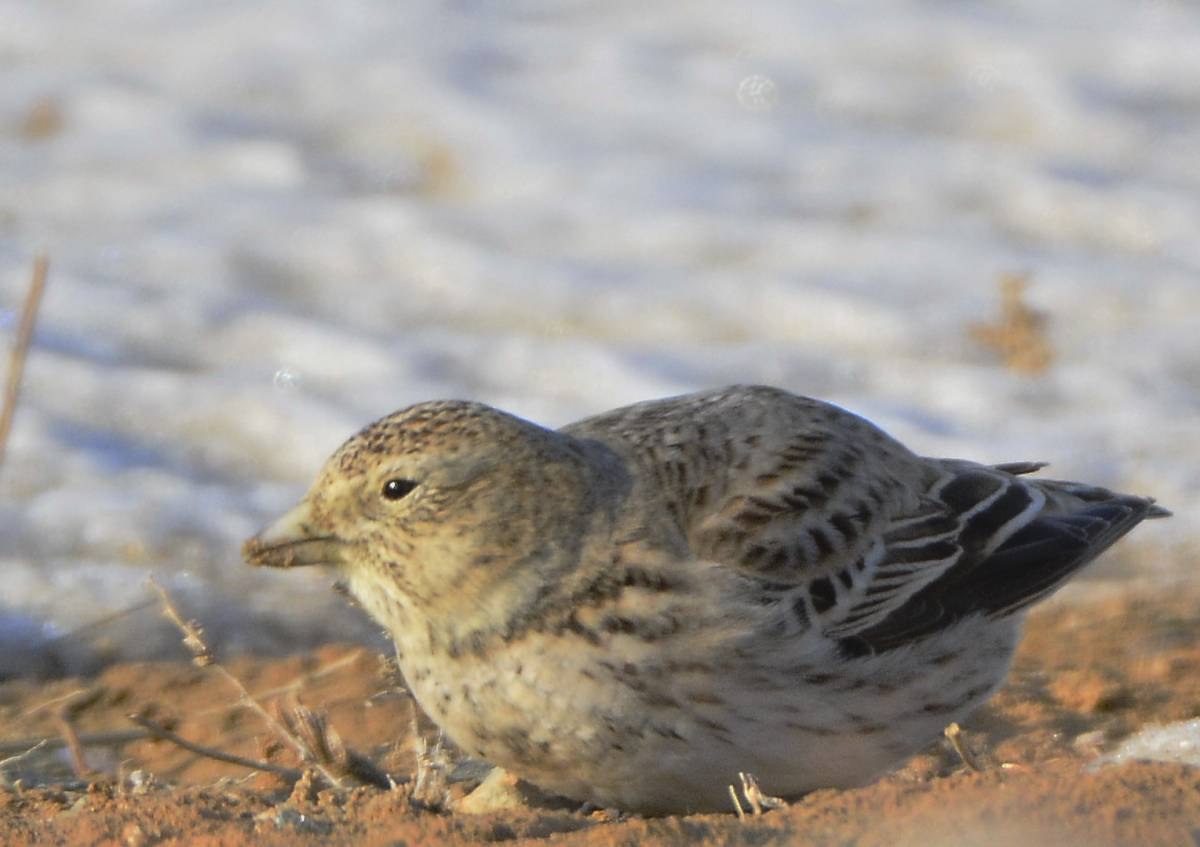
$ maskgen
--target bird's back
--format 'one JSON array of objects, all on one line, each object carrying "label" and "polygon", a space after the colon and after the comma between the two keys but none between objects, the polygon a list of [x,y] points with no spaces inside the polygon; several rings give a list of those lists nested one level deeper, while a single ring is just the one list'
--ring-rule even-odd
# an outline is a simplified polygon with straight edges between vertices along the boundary
[{"label": "bird's back", "polygon": [[725,565],[761,582],[764,591],[790,604],[806,626],[821,628],[850,654],[883,652],[931,635],[970,615],[1007,616],[1049,594],[1143,519],[1166,514],[1150,500],[1084,484],[1028,477],[1041,465],[1020,462],[997,466],[919,457],[866,420],[829,404],[765,386],[737,386],[638,404],[581,421],[564,429],[568,435],[605,442],[636,469],[635,513],[669,515],[693,558]]}]

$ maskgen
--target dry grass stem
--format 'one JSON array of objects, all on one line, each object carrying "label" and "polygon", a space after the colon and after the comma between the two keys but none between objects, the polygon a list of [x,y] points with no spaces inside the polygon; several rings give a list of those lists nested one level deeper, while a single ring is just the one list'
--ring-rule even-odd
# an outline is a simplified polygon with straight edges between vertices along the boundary
[{"label": "dry grass stem", "polygon": [[258,714],[277,737],[295,750],[302,762],[312,763],[325,779],[335,788],[344,788],[340,779],[317,761],[313,753],[303,741],[292,733],[263,707],[261,703],[253,697],[241,681],[215,660],[210,649],[204,640],[202,631],[197,623],[184,618],[167,592],[151,578],[146,582],[160,597],[166,617],[180,629],[184,636],[183,643],[193,654],[193,662],[201,667],[210,667],[227,681],[239,696],[239,702]]},{"label": "dry grass stem", "polygon": [[[337,659],[331,661],[314,670],[305,672],[288,682],[263,691],[253,692],[252,696],[260,702],[270,700],[284,694],[297,692],[307,684],[324,677],[353,664],[363,653],[362,648],[357,648]],[[228,710],[229,706],[223,706],[205,709],[195,713],[197,715],[205,715]]]},{"label": "dry grass stem", "polygon": [[108,692],[104,686],[97,685],[75,690],[68,696],[57,698],[53,702],[57,703],[58,710],[73,718],[97,703]]},{"label": "dry grass stem", "polygon": [[0,775],[7,768],[16,765],[29,758],[32,757],[40,751],[47,748],[49,739],[41,739],[32,746],[17,754],[8,757],[0,761]]},{"label": "dry grass stem", "polygon": [[67,640],[78,638],[84,634],[107,625],[120,619],[156,605],[156,601],[151,598],[113,612],[69,630],[50,639],[48,643],[55,644]]},{"label": "dry grass stem", "polygon": [[60,707],[64,704],[75,702],[84,695],[91,693],[94,689],[84,688],[79,688],[40,703],[26,710],[22,715],[23,718],[28,718],[36,715],[48,709]]},{"label": "dry grass stem", "polygon": [[961,727],[958,723],[954,722],[946,727],[943,733],[963,763],[971,770],[979,772],[983,770],[966,748]]},{"label": "dry grass stem", "polygon": [[[193,663],[200,667],[208,667],[215,662],[209,647],[203,639],[202,630],[196,622],[184,618],[167,592],[152,578],[148,578],[147,585],[159,595],[164,614],[183,634],[183,643],[193,655]],[[241,686],[240,681],[236,681],[237,688],[249,699],[249,693]]]},{"label": "dry grass stem", "polygon": [[384,687],[366,699],[366,705],[370,708],[376,701],[390,697],[403,697],[411,701],[412,696],[394,658],[380,655],[377,676],[380,682]]},{"label": "dry grass stem", "polygon": [[282,720],[291,733],[303,740],[313,754],[314,760],[339,776],[354,782],[389,790],[397,783],[366,757],[346,745],[324,715],[317,713],[300,703],[293,694],[289,702],[280,706]]},{"label": "dry grass stem", "polygon": [[[746,772],[739,772],[738,776],[741,784],[741,797],[733,784],[728,785],[728,790],[736,812],[741,821],[747,818],[746,806],[748,807],[751,815],[756,816],[762,815],[766,810],[784,808],[788,805],[783,799],[766,794],[762,791],[754,775]],[[745,799],[745,808],[741,800]]]},{"label": "dry grass stem", "polygon": [[766,810],[786,807],[787,803],[780,798],[765,794],[761,789],[752,773],[739,772],[738,776],[741,782],[743,795],[755,815],[760,815]]},{"label": "dry grass stem", "polygon": [[144,716],[134,714],[128,716],[129,720],[146,730],[143,735],[172,743],[181,748],[213,760],[246,767],[258,771],[274,773],[290,781],[298,780],[303,775],[301,770],[243,757],[200,745],[190,741]]},{"label": "dry grass stem", "polygon": [[[83,747],[120,747],[126,744],[146,738],[148,733],[142,730],[125,730],[77,735],[77,739]],[[0,742],[0,755],[16,754],[34,747],[48,751],[63,749],[66,745],[65,739],[57,736],[42,738]]]},{"label": "dry grass stem", "polygon": [[10,355],[8,377],[4,395],[3,405],[0,409],[0,467],[3,463],[8,439],[19,396],[28,349],[31,345],[36,318],[46,281],[48,269],[48,258],[42,254],[35,261],[30,284],[27,292]]},{"label": "dry grass stem", "polygon": [[735,786],[729,783],[728,788],[730,797],[739,820],[745,820],[746,814],[740,801]]},{"label": "dry grass stem", "polygon": [[414,805],[436,811],[446,809],[449,798],[449,756],[444,746],[440,730],[432,745],[420,727],[419,713],[415,702],[410,702],[411,716],[410,725],[414,748],[415,766],[409,798]]}]

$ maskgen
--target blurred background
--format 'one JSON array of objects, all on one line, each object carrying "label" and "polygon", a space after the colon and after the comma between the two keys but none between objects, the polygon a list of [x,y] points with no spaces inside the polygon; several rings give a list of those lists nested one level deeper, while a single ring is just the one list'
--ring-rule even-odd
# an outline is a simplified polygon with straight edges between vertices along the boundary
[{"label": "blurred background", "polygon": [[1158,496],[1178,516],[1141,529],[1088,578],[1096,584],[1194,579],[1200,460],[1200,6],[1183,0],[865,3],[725,2],[256,2],[0,0],[0,331],[10,343],[35,254],[46,251],[52,267],[0,484],[0,673],[82,670],[112,658],[179,654],[177,636],[153,607],[107,618],[147,601],[144,578],[155,573],[222,650],[289,651],[331,638],[378,638],[374,628],[330,591],[325,573],[255,573],[240,562],[239,542],[301,495],[326,456],[365,422],[417,400],[476,398],[550,425],[639,400],[734,382],[765,382],[839,403],[867,416],[920,452],[985,460],[1052,460],[1051,473]]}]

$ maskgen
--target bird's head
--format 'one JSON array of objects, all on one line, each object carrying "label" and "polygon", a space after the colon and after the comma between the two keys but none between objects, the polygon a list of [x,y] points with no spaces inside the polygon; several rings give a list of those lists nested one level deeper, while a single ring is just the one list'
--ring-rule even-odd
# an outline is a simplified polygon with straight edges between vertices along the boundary
[{"label": "bird's head", "polygon": [[422,403],[380,419],[355,435],[331,456],[308,493],[296,506],[243,545],[243,555],[250,564],[281,568],[321,564],[336,567],[369,610],[379,618],[378,604],[362,594],[382,588],[404,607],[432,614],[446,603],[473,599],[478,605],[529,570],[545,573],[561,566],[590,511],[589,463],[581,442],[482,404],[458,401]]}]

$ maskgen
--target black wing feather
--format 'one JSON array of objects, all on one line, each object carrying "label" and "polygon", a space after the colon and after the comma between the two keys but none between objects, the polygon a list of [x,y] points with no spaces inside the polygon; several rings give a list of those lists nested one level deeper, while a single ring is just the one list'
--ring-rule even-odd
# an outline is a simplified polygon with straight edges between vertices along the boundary
[{"label": "black wing feather", "polygon": [[1080,568],[1087,564],[1142,520],[1158,514],[1151,500],[1105,492],[1110,499],[1100,502],[1087,502],[1075,513],[1043,513],[1010,536],[990,554],[968,547],[959,562],[876,624],[838,641],[843,655],[854,656],[884,652],[941,631],[961,619],[976,614],[1000,617],[1016,613],[1055,590]]}]

